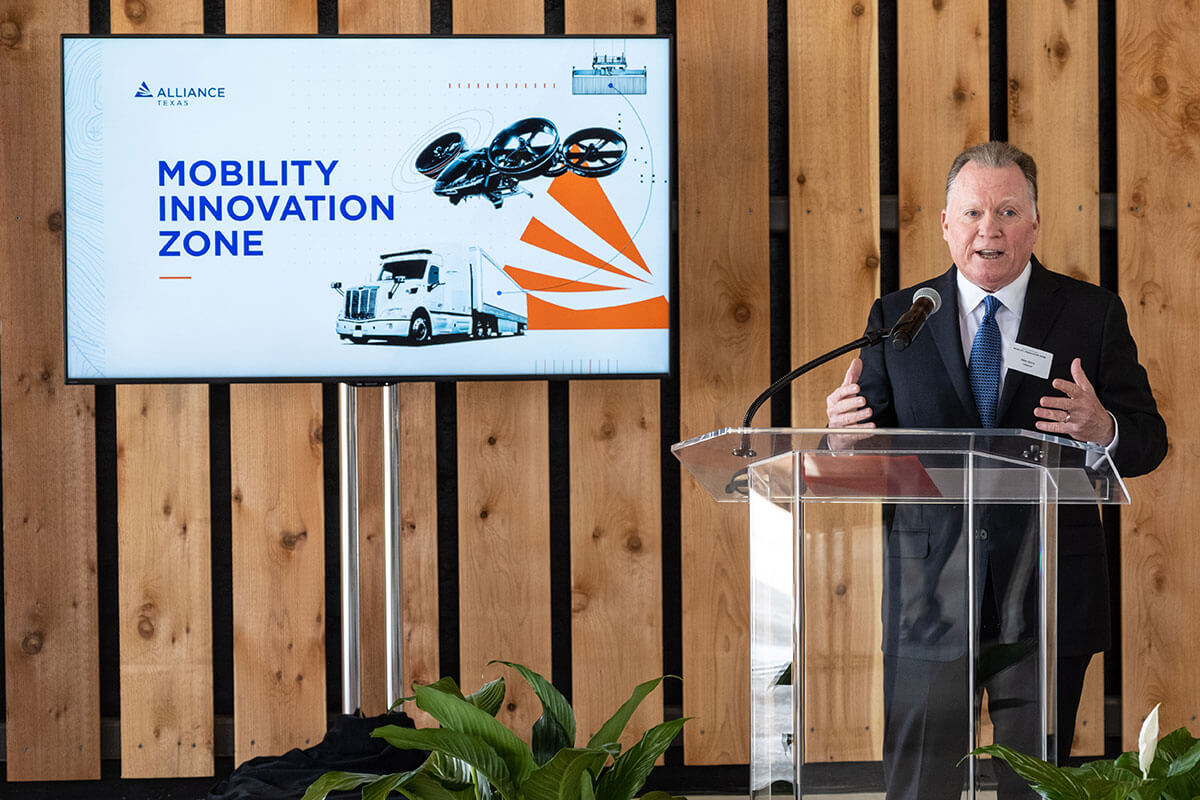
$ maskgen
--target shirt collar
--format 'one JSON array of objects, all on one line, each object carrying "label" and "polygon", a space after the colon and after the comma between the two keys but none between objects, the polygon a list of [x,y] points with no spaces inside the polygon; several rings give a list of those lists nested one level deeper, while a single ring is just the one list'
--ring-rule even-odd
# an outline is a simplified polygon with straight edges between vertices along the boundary
[{"label": "shirt collar", "polygon": [[[1008,310],[1020,316],[1031,275],[1032,265],[1030,260],[1015,280],[993,293]],[[989,293],[968,280],[960,270],[955,270],[960,312],[969,315],[983,300]]]}]

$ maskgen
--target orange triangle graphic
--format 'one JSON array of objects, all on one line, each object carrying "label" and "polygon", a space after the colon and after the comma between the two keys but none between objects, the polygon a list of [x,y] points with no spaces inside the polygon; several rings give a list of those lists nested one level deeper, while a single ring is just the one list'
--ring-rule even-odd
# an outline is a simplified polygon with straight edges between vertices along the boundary
[{"label": "orange triangle graphic", "polygon": [[629,304],[586,310],[569,309],[537,298],[531,295],[528,299],[529,330],[667,329],[668,325],[668,306],[665,296]]},{"label": "orange triangle graphic", "polygon": [[570,213],[605,241],[647,272],[650,271],[603,190],[598,180],[580,176],[568,171],[562,175],[554,178],[547,192]]},{"label": "orange triangle graphic", "polygon": [[558,292],[586,292],[614,290],[618,288],[559,277],[523,269],[506,264],[503,269],[521,288],[527,291]]},{"label": "orange triangle graphic", "polygon": [[644,282],[644,279],[626,272],[615,266],[600,259],[567,239],[534,217],[530,221],[521,237],[521,241],[581,263],[586,264],[636,280]]}]

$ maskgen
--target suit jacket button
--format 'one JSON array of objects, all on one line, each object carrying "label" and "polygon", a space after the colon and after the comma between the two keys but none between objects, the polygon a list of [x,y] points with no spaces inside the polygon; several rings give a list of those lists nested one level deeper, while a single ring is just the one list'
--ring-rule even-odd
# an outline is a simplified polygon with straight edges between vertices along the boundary
[{"label": "suit jacket button", "polygon": [[983,540],[987,539],[989,535],[987,529],[981,528],[978,533],[978,537]]}]

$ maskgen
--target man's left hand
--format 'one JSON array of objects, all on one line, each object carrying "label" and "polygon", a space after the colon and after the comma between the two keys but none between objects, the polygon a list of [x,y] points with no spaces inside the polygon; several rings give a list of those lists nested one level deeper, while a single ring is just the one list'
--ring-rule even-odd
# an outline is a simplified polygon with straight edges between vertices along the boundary
[{"label": "man's left hand", "polygon": [[1096,443],[1107,447],[1113,440],[1116,432],[1113,418],[1100,402],[1092,385],[1084,372],[1079,357],[1072,361],[1070,369],[1073,381],[1054,379],[1053,388],[1064,393],[1063,397],[1042,397],[1038,408],[1034,409],[1034,415],[1040,418],[1035,427],[1040,431],[1068,436],[1079,441]]}]

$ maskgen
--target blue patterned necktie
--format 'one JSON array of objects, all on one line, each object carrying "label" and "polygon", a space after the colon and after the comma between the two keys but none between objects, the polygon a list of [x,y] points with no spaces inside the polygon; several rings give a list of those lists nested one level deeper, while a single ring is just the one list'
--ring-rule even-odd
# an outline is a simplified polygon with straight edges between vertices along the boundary
[{"label": "blue patterned necktie", "polygon": [[969,365],[969,377],[972,391],[983,427],[990,428],[995,426],[996,407],[1000,382],[1001,358],[1001,338],[999,329],[995,319],[995,313],[1002,304],[994,295],[987,295],[985,299],[985,316],[973,340]]}]

